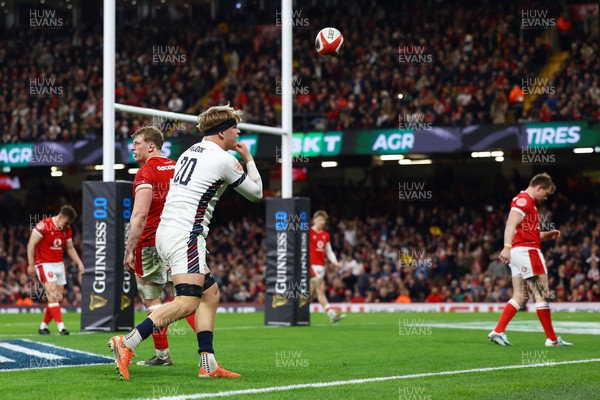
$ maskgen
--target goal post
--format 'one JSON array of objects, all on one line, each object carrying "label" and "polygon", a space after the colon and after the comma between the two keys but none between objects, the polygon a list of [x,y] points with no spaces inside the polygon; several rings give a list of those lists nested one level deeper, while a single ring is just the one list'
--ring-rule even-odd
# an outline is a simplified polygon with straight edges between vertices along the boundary
[{"label": "goal post", "polygon": [[[170,112],[115,103],[115,35],[116,23],[115,0],[104,0],[104,43],[103,66],[103,100],[104,104],[103,115],[103,181],[110,182],[115,180],[114,166],[115,138],[115,111],[150,116],[155,116],[193,123],[197,123],[197,116]],[[282,128],[245,123],[239,125],[239,129],[260,133],[278,135],[282,137],[281,155],[282,179],[281,198],[291,198],[293,193],[292,180],[292,142],[293,120],[293,98],[292,83],[293,63],[292,40],[292,0],[281,0],[282,30],[282,58],[281,62],[282,100]]]},{"label": "goal post", "polygon": [[[247,123],[239,123],[240,130],[281,136],[281,198],[267,200],[267,272],[268,282],[266,290],[268,305],[265,317],[265,325],[310,325],[309,299],[310,285],[308,270],[309,266],[309,228],[310,198],[293,198],[292,171],[293,95],[292,85],[293,61],[292,38],[293,17],[292,0],[281,0],[281,28],[282,32],[281,49],[281,88],[282,104],[281,127],[272,127]],[[115,180],[114,166],[115,138],[115,112],[121,112],[161,118],[190,123],[196,125],[198,116],[190,115],[115,103],[115,0],[104,0],[104,13],[103,98],[104,102],[103,127],[103,185],[109,186],[120,185]],[[110,238],[112,247],[118,255],[111,263],[109,267],[113,273],[123,270],[119,265],[119,255],[123,253],[123,238],[114,235]],[[91,297],[88,307],[91,311],[102,307],[99,295]],[[84,250],[84,257],[91,257],[96,249],[92,246],[86,246]],[[120,329],[125,324],[119,323],[110,329]],[[111,219],[121,218],[116,211]],[[125,281],[117,275],[116,281]],[[88,216],[87,220],[92,223],[93,219]],[[118,299],[112,302],[118,306]]]}]

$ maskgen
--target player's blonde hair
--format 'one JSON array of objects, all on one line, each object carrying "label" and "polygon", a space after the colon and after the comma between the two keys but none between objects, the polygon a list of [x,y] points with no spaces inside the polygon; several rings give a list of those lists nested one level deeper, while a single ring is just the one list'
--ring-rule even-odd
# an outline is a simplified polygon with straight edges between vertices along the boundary
[{"label": "player's blonde hair", "polygon": [[207,131],[225,122],[230,119],[234,119],[239,124],[242,120],[243,110],[236,110],[228,104],[226,105],[212,106],[199,115],[197,127],[202,135]]},{"label": "player's blonde hair", "polygon": [[327,221],[329,218],[328,214],[323,210],[317,210],[313,215],[313,219],[315,219],[318,217],[322,217]]},{"label": "player's blonde hair", "polygon": [[142,137],[145,142],[149,142],[154,143],[157,148],[161,151],[164,140],[164,136],[162,132],[158,128],[154,126],[144,126],[137,129],[131,136],[133,140],[138,136],[142,135]]},{"label": "player's blonde hair", "polygon": [[553,183],[552,179],[546,172],[535,175],[530,182],[529,186],[531,187],[535,187],[539,185],[544,189],[550,189],[550,194],[553,194],[556,188],[554,183]]}]

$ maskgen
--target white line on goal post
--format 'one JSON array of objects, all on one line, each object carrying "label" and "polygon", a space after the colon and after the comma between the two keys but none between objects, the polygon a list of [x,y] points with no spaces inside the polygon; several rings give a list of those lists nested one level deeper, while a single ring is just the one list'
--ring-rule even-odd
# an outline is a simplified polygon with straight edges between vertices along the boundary
[{"label": "white line on goal post", "polygon": [[115,160],[115,110],[114,106],[115,94],[115,58],[116,36],[116,11],[115,0],[104,0],[103,11],[103,114],[103,175],[103,182],[113,182],[115,179],[114,164]]},{"label": "white line on goal post", "polygon": [[559,362],[535,364],[520,364],[496,367],[477,368],[465,370],[445,371],[392,376],[357,379],[338,381],[312,383],[249,389],[218,392],[161,397],[157,400],[175,400],[200,399],[226,397],[241,395],[267,393],[300,389],[309,388],[332,387],[336,386],[360,384],[386,381],[439,376],[455,375],[479,372],[489,372],[505,370],[514,370],[527,368],[577,364],[600,362],[600,358],[595,358],[591,359],[563,361]]},{"label": "white line on goal post", "polygon": [[[128,113],[143,115],[153,117],[159,117],[175,121],[181,121],[197,125],[199,116],[195,115],[178,113],[161,110],[146,108],[115,103],[115,110]],[[241,122],[238,127],[242,130],[282,136],[285,133],[283,128],[279,128],[253,124]]]}]

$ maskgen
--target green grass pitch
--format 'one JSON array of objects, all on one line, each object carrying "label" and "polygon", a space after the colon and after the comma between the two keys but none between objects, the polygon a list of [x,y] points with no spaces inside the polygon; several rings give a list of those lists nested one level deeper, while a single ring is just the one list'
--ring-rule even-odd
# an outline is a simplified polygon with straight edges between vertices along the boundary
[{"label": "green grass pitch", "polygon": [[[169,340],[171,354],[175,364],[169,367],[145,367],[134,365],[138,361],[151,357],[154,352],[151,338],[141,344],[130,367],[131,381],[119,381],[112,364],[103,365],[0,372],[0,399],[129,399],[170,397],[176,399],[210,397],[219,392],[243,391],[239,394],[221,393],[224,397],[236,399],[457,399],[597,399],[600,392],[600,343],[598,333],[598,313],[553,313],[557,334],[576,345],[569,348],[544,348],[545,337],[535,314],[519,312],[506,332],[514,346],[501,347],[487,341],[487,334],[494,326],[499,314],[491,313],[468,314],[406,313],[378,313],[350,314],[337,325],[331,325],[324,314],[312,314],[310,327],[264,327],[262,314],[218,314],[214,341],[217,359],[225,368],[243,374],[240,380],[197,379],[198,361],[196,337],[183,319],[171,327]],[[78,334],[80,315],[72,313],[65,315],[66,326],[72,330],[72,336],[58,336],[54,322],[50,326],[52,336],[39,336],[37,330],[42,316],[38,314],[0,315],[0,340],[27,339],[106,356],[110,355],[107,342],[112,333]],[[597,327],[586,334],[565,332],[564,326],[582,328]],[[320,387],[292,387],[319,382],[338,384]],[[531,326],[535,331],[517,331],[518,326]],[[506,366],[516,366],[512,369],[478,370]],[[263,393],[257,393],[256,388],[275,388]],[[136,314],[136,323],[144,319],[144,313]],[[529,363],[542,366],[521,368]],[[450,327],[437,327],[430,324],[445,324]],[[371,380],[386,377],[394,379]],[[463,329],[470,326],[478,329]]]}]

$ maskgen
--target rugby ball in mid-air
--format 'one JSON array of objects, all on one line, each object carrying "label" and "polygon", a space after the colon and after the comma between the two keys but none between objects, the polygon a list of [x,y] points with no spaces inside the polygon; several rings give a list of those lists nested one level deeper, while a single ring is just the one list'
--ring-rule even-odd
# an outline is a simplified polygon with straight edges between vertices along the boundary
[{"label": "rugby ball in mid-air", "polygon": [[328,27],[321,30],[318,34],[315,41],[315,49],[321,56],[329,58],[330,57],[337,57],[340,53],[343,47],[344,39],[341,33],[337,28]]}]

